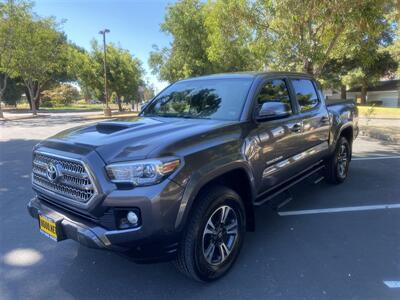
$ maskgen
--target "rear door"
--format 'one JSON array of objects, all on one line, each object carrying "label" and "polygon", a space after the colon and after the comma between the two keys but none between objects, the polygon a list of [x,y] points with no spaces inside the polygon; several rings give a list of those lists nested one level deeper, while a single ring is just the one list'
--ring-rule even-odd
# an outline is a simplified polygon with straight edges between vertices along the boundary
[{"label": "rear door", "polygon": [[329,128],[329,115],[324,102],[317,90],[317,84],[310,78],[291,78],[290,80],[292,92],[296,102],[298,112],[302,122],[302,130],[301,137],[297,146],[304,165],[309,165],[310,163],[317,162],[327,154],[328,150]]}]

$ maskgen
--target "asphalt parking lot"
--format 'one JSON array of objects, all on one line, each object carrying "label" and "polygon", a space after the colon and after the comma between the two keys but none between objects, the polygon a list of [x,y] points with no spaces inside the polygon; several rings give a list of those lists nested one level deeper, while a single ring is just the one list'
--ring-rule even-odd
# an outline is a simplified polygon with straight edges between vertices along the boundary
[{"label": "asphalt parking lot", "polygon": [[248,234],[241,254],[235,266],[227,276],[212,284],[202,284],[194,282],[177,273],[171,264],[137,265],[116,254],[85,248],[72,241],[64,241],[58,244],[39,234],[37,222],[27,215],[26,203],[33,195],[30,185],[31,153],[32,146],[42,139],[65,128],[85,123],[79,119],[66,116],[62,118],[51,117],[0,123],[0,299],[140,299],[144,298],[205,299],[221,297],[243,299],[400,299],[400,146],[360,137],[354,145],[354,156],[348,181],[339,186],[331,186],[322,181],[316,184],[310,181],[302,183],[291,190],[292,200],[278,209],[271,206],[258,208],[256,214],[256,232]]}]

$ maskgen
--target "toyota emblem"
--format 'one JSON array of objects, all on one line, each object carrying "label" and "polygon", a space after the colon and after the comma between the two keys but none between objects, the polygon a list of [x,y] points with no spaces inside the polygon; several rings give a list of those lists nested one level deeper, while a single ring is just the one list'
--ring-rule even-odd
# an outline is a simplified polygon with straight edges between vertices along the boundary
[{"label": "toyota emblem", "polygon": [[55,182],[59,176],[59,173],[57,167],[51,162],[47,164],[46,173],[47,178],[52,182]]}]

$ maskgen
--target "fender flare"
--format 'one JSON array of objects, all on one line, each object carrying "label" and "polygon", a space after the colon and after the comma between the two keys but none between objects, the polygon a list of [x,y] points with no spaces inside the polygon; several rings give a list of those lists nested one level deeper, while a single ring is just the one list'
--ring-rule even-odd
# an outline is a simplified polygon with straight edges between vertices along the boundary
[{"label": "fender flare", "polygon": [[194,203],[195,199],[202,188],[212,181],[221,176],[231,171],[237,170],[241,170],[245,172],[248,178],[250,184],[251,192],[251,206],[253,203],[256,195],[256,191],[254,181],[254,177],[251,171],[250,167],[246,161],[234,161],[230,163],[216,168],[211,171],[202,173],[205,167],[192,174],[183,194],[177,215],[175,224],[175,228],[179,230],[182,229],[183,225],[185,224],[191,208]]},{"label": "fender flare", "polygon": [[338,128],[335,132],[333,136],[333,138],[331,142],[331,146],[330,153],[331,153],[335,150],[337,142],[339,138],[342,134],[343,131],[348,128],[351,128],[353,132],[353,137],[354,135],[354,129],[353,122],[347,122]]}]

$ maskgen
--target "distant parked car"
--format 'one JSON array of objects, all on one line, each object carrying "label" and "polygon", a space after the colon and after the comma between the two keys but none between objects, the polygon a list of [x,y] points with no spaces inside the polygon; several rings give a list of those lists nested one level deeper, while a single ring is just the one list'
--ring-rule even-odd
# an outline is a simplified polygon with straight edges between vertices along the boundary
[{"label": "distant parked car", "polygon": [[88,101],[90,102],[88,103],[93,104],[101,104],[102,102],[97,99],[93,99]]}]

